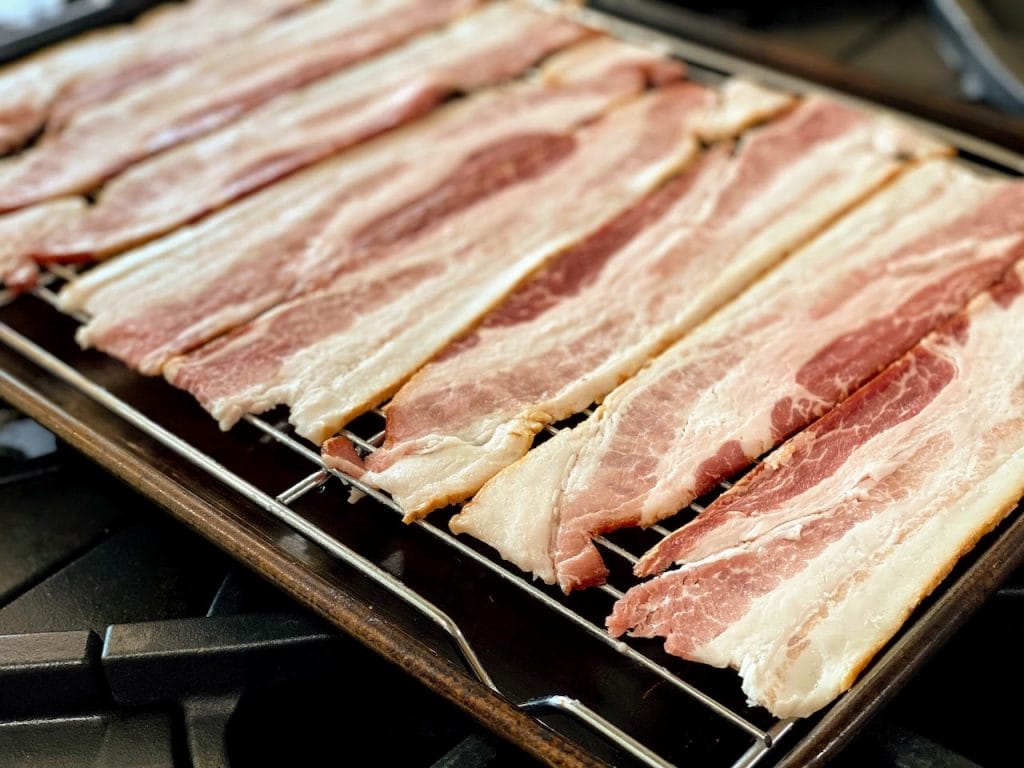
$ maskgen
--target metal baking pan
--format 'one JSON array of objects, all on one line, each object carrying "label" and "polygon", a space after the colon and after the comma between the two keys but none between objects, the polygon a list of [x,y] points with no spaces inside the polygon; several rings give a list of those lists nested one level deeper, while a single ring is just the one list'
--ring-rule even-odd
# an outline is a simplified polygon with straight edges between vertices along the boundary
[{"label": "metal baking pan", "polygon": [[[632,583],[626,558],[613,565],[611,585],[567,597],[533,582],[497,559],[487,547],[449,535],[444,513],[407,527],[383,497],[367,496],[349,506],[349,487],[319,465],[314,448],[290,435],[281,412],[247,420],[226,434],[185,394],[156,379],[145,379],[100,353],[80,351],[72,339],[77,322],[52,308],[53,291],[69,273],[57,269],[35,294],[0,303],[0,395],[186,523],[341,628],[536,757],[554,765],[807,765],[828,760],[859,729],[1024,559],[1024,520],[1019,508],[969,555],[875,660],[851,690],[818,715],[797,723],[773,720],[763,709],[747,708],[737,675],[665,656],[658,641],[611,641],[601,627],[617,591]],[[711,81],[738,72],[777,87],[806,92],[823,87],[746,60],[589,11],[581,11],[588,20],[606,24],[619,36],[660,45],[690,63],[693,78]],[[1004,174],[1020,173],[1024,159],[957,128],[925,122],[922,127],[959,146],[966,160]],[[638,553],[651,544],[647,531],[625,531],[610,538],[608,553]],[[381,421],[371,414],[350,427],[371,446]]]}]

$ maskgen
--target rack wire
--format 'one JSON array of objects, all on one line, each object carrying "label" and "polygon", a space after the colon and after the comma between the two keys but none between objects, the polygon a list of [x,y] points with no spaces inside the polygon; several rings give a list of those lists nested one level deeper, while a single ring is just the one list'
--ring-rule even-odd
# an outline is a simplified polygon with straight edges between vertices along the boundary
[{"label": "rack wire", "polygon": [[[351,566],[439,627],[449,638],[473,676],[489,688],[503,695],[457,622],[447,613],[396,577],[303,517],[293,506],[310,493],[337,482],[372,499],[401,517],[401,509],[388,495],[340,471],[325,466],[313,445],[295,435],[284,421],[274,423],[250,414],[243,420],[274,443],[308,462],[309,472],[285,489],[261,489],[239,476],[16,331],[0,323],[0,340],[141,430],[249,500],[281,522]],[[757,764],[794,725],[792,720],[777,720],[767,728],[756,725],[748,718],[625,640],[613,639],[604,628],[567,604],[566,600],[535,585],[527,576],[509,568],[498,557],[483,553],[428,518],[412,523],[449,549],[480,566],[622,656],[638,668],[656,676],[744,734],[750,745],[736,757],[733,768],[748,768]],[[520,708],[537,716],[554,710],[569,715],[644,764],[661,768],[672,764],[626,731],[630,724],[615,724],[577,699],[557,692],[517,703]],[[57,288],[78,276],[76,268],[53,264],[31,293],[54,308],[59,308]],[[375,450],[384,440],[384,429],[357,430],[348,428],[339,431],[365,455]],[[593,540],[607,555],[632,565],[639,558],[629,548],[604,535]],[[592,589],[615,601],[624,593],[609,583]],[[694,502],[679,518],[684,521],[704,509]],[[670,534],[671,528],[659,524],[649,528],[662,536]],[[547,435],[558,434],[559,424],[545,427]],[[0,295],[0,307],[14,299],[9,295]],[[89,319],[81,313],[72,315],[80,323]],[[719,494],[731,485],[727,482],[718,489]],[[381,410],[372,412],[382,420]]]}]

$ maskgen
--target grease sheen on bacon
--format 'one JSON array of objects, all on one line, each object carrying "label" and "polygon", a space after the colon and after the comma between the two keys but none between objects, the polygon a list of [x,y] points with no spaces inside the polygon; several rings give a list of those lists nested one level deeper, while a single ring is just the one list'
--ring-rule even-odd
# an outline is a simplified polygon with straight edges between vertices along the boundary
[{"label": "grease sheen on bacon", "polygon": [[[701,86],[685,83],[665,87],[629,103],[576,132],[528,134],[505,146],[511,154],[489,167],[467,169],[473,172],[433,191],[412,209],[406,205],[372,225],[364,235],[381,244],[371,249],[372,257],[347,265],[331,286],[280,306],[246,326],[165,367],[169,381],[192,392],[225,427],[247,412],[258,412],[282,403],[291,406],[291,421],[301,435],[320,442],[358,414],[387,398],[421,365],[498,302],[525,276],[639,199],[694,156],[697,146],[692,123],[714,99]],[[508,184],[465,208],[459,199],[492,174],[509,174]],[[434,225],[428,217],[418,229],[418,215],[436,203],[461,208]],[[412,225],[411,235],[392,244],[388,233]],[[245,360],[245,376],[227,376],[225,372],[237,370]]]},{"label": "grease sheen on bacon", "polygon": [[[844,218],[609,395],[591,419],[549,441],[491,480],[451,524],[496,546],[505,558],[567,590],[603,581],[607,571],[591,537],[626,526],[649,525],[672,514],[829,409],[1001,275],[1024,251],[1024,184],[985,180],[947,161],[933,161],[911,171]],[[726,516],[716,530],[694,538],[682,533],[642,559],[637,573],[645,574],[681,555],[684,540],[698,549],[758,521]]]},{"label": "grease sheen on bacon", "polygon": [[173,4],[157,8],[131,24],[102,30],[75,38],[0,69],[0,154],[16,149],[24,144],[43,127],[49,132],[57,131],[79,110],[113,97],[152,78],[216,45],[240,36],[305,4],[311,0],[191,0],[184,4]]},{"label": "grease sheen on bacon", "polygon": [[1019,264],[1001,285],[973,301],[968,310],[928,337],[837,408],[769,456],[765,462],[707,509],[712,515],[759,516],[766,523],[742,541],[630,589],[616,605],[607,623],[612,633],[665,638],[667,652],[705,663],[739,669],[748,698],[780,717],[808,716],[848,688],[875,653],[895,634],[917,604],[946,576],[959,557],[1010,510],[1024,491],[1024,303],[1020,288],[1024,265]]},{"label": "grease sheen on bacon", "polygon": [[[415,222],[414,212],[437,225],[459,206],[442,211],[445,195],[431,193],[460,187],[446,182],[473,177],[474,167],[525,134],[561,133],[593,118],[622,99],[639,94],[649,82],[679,78],[681,68],[645,51],[603,37],[574,46],[546,62],[537,77],[457,101],[434,114],[273,186],[191,227],[98,267],[61,291],[62,309],[84,311],[92,318],[79,332],[79,341],[113,354],[144,373],[159,373],[167,359],[191,349],[286,299],[302,293],[339,270],[372,257],[367,236],[376,223],[391,220],[390,238],[401,239],[400,223],[408,230]],[[553,42],[554,27],[546,17],[530,16],[545,37]],[[477,198],[488,191],[479,187]],[[493,176],[491,186],[503,179]]]},{"label": "grease sheen on bacon", "polygon": [[526,454],[537,431],[598,401],[647,361],[747,285],[761,273],[895,173],[907,158],[924,156],[941,149],[885,119],[814,97],[783,118],[747,136],[732,158],[726,146],[713,149],[696,166],[562,256],[515,293],[477,328],[418,373],[388,404],[384,446],[367,458],[361,481],[389,491],[410,519],[473,494],[488,478]]},{"label": "grease sheen on bacon", "polygon": [[[73,218],[64,217],[59,229],[21,236],[28,245],[20,253],[20,260],[63,261],[108,255],[146,241],[196,219],[293,172],[433,110],[451,91],[466,91],[514,77],[542,57],[589,34],[584,28],[519,3],[494,3],[448,27],[295,93],[283,96],[220,132],[164,153],[128,170],[104,189],[96,204]],[[308,196],[317,201],[321,183]],[[299,202],[298,212],[308,207]]]},{"label": "grease sheen on bacon", "polygon": [[144,88],[129,89],[74,113],[58,133],[44,135],[37,144],[18,155],[0,161],[0,211],[12,210],[58,196],[90,191],[134,163],[227,125],[281,94],[310,83],[397,44],[478,4],[480,0],[329,0],[295,12],[273,24],[266,25],[241,38],[220,45],[147,81]]}]

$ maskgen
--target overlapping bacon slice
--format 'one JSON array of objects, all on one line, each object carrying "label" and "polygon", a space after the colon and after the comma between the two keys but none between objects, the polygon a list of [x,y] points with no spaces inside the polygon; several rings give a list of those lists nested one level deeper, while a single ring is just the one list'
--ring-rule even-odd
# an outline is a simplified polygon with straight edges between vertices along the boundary
[{"label": "overlapping bacon slice", "polygon": [[[672,514],[832,407],[996,279],[1024,252],[1024,183],[987,180],[946,161],[933,161],[907,174],[838,223],[612,393],[588,421],[555,437],[491,480],[452,522],[452,527],[492,543],[509,560],[568,591],[602,581],[607,571],[591,537],[623,527],[651,524]],[[639,574],[682,555],[701,557],[716,535],[710,530],[694,539],[682,532],[641,562]],[[736,516],[709,517],[727,534]],[[706,527],[700,518],[691,531]]]},{"label": "overlapping bacon slice", "polygon": [[37,230],[22,228],[17,239],[25,245],[5,258],[9,274],[18,269],[31,276],[31,261],[72,261],[105,256],[144,242],[198,218],[295,171],[431,111],[452,93],[497,83],[517,75],[544,56],[591,33],[585,28],[514,1],[492,5],[439,32],[425,35],[389,53],[277,99],[219,132],[156,156],[129,169],[104,188],[95,204],[70,213],[67,199],[36,207],[52,209],[61,226],[51,227],[49,217],[37,216]]},{"label": "overlapping bacon slice", "polygon": [[[147,80],[143,88],[130,88],[75,112],[58,132],[45,134],[40,141],[22,153],[0,161],[0,211],[8,211],[62,195],[89,191],[134,163],[226,125],[285,92],[304,86],[401,42],[430,27],[439,25],[478,4],[480,0],[328,0],[297,11],[235,40],[218,45]],[[302,127],[300,120],[290,127]]]},{"label": "overlapping bacon slice", "polygon": [[931,335],[833,411],[787,443],[707,509],[709,518],[735,520],[730,536],[713,535],[689,564],[628,590],[607,622],[612,633],[665,638],[668,652],[713,665],[739,669],[748,698],[782,717],[805,716],[825,705],[852,684],[859,672],[965,553],[1011,509],[1024,491],[1024,310],[1021,286],[1024,266],[1019,265],[992,292],[976,298],[968,310]]},{"label": "overlapping bacon slice", "polygon": [[383,447],[367,459],[363,482],[388,490],[411,518],[473,494],[488,478],[526,454],[537,431],[598,401],[651,358],[845,210],[876,189],[909,160],[945,150],[892,122],[827,100],[812,97],[787,116],[747,136],[732,157],[725,146],[712,150],[696,166],[556,260],[523,286],[477,328],[416,375],[387,406],[387,433]]},{"label": "overlapping bacon slice", "polygon": [[306,0],[191,0],[186,4],[169,4],[150,12],[131,24],[82,36],[0,69],[0,154],[16,149],[24,144],[44,126],[50,132],[57,131],[79,110],[105,101],[223,43],[241,36],[310,2]]},{"label": "overlapping bacon slice", "polygon": [[[345,260],[332,285],[275,308],[249,325],[165,367],[169,381],[192,392],[225,427],[243,415],[287,403],[298,433],[321,442],[355,416],[391,395],[411,374],[502,299],[528,274],[639,200],[696,155],[698,126],[722,105],[715,92],[688,82],[663,88],[608,113],[601,120],[574,132],[534,131],[507,138],[467,162],[441,184],[414,201],[404,203],[363,230],[357,258]],[[225,375],[243,369],[244,375]]]},{"label": "overlapping bacon slice", "polygon": [[[455,102],[431,116],[270,187],[208,219],[97,268],[64,289],[60,296],[64,309],[85,311],[92,318],[79,332],[79,341],[113,354],[144,373],[157,374],[170,357],[184,353],[289,298],[293,298],[349,266],[372,260],[373,247],[394,246],[421,228],[439,225],[445,216],[516,181],[513,167],[501,169],[474,190],[467,187],[482,168],[501,161],[500,152],[513,155],[529,138],[564,134],[653,83],[678,79],[682,68],[650,52],[603,37],[576,46],[548,60],[537,77]],[[534,23],[552,29],[551,19],[532,16]],[[493,21],[510,20],[499,11]],[[530,43],[520,49],[543,50]]]}]

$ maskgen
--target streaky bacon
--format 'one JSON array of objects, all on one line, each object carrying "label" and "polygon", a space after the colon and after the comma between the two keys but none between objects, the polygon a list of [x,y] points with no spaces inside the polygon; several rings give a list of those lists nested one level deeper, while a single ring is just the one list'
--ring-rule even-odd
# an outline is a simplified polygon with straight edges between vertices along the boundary
[{"label": "streaky bacon", "polygon": [[804,102],[789,115],[747,135],[733,158],[724,145],[709,152],[701,162],[574,248],[520,288],[476,330],[455,343],[416,375],[388,405],[384,446],[367,458],[363,482],[389,491],[411,520],[440,506],[467,498],[494,474],[525,455],[537,431],[594,403],[809,237],[883,183],[907,161],[942,149],[909,133],[899,136],[891,121],[815,97]]},{"label": "streaky bacon", "polygon": [[254,0],[240,4],[234,0],[191,0],[186,4],[163,6],[147,13],[132,23],[83,35],[0,69],[0,155],[19,148],[40,130],[57,131],[79,110],[114,96],[222,43],[241,36],[306,4],[311,0]]},{"label": "streaky bacon", "polygon": [[[986,180],[948,161],[937,160],[910,171],[843,218],[613,392],[586,422],[564,431],[491,480],[451,523],[454,530],[466,531],[497,547],[504,557],[569,591],[604,581],[607,570],[591,537],[624,527],[649,525],[672,515],[827,410],[997,279],[1024,251],[1024,183]],[[749,528],[758,526],[758,516],[704,516],[640,560],[636,573],[646,575],[681,557],[702,557],[742,539]]]},{"label": "streaky bacon", "polygon": [[1024,343],[1023,264],[1018,264],[991,293],[986,293],[815,424],[792,439],[707,509],[711,515],[757,516],[769,522],[737,543],[630,589],[615,605],[607,624],[612,634],[665,638],[666,651],[691,660],[739,669],[748,698],[780,717],[807,717],[847,689],[870,660],[895,634],[917,604],[941,582],[959,558],[1002,519],[1024,492]]},{"label": "streaky bacon", "polygon": [[[489,166],[466,163],[466,176],[455,175],[411,207],[403,206],[368,228],[363,235],[380,245],[346,262],[331,285],[287,303],[184,358],[170,361],[163,370],[171,383],[189,390],[226,428],[244,414],[287,403],[298,434],[320,442],[358,414],[387,398],[421,365],[497,303],[528,274],[639,199],[693,157],[698,147],[690,121],[713,99],[702,86],[684,83],[669,85],[607,114],[604,118],[577,131],[525,133],[515,144],[505,141],[509,154]],[[489,174],[502,174],[508,183],[473,201],[476,184],[487,186]],[[418,217],[418,210],[429,210],[437,204],[452,211],[436,224]],[[414,235],[392,243],[387,233],[394,223],[400,230],[411,225]]]},{"label": "streaky bacon", "polygon": [[[744,460],[739,467],[723,459],[730,441],[719,438],[720,450],[697,467],[693,493],[698,496],[832,407],[1003,274],[1009,266],[1024,256],[1024,183],[961,178],[968,174],[945,162],[938,169],[924,168],[900,185],[905,191],[912,182],[922,185],[918,194],[932,192],[921,217],[910,211],[892,230],[894,236],[876,235],[879,241],[888,241],[892,252],[889,258],[861,264],[851,270],[843,270],[843,280],[828,283],[805,308],[804,322],[815,327],[813,354],[792,357],[796,376],[764,393],[777,396],[770,408],[767,396],[757,400],[764,428],[760,443],[742,446]],[[635,568],[644,576],[662,570],[672,562],[699,558],[755,535],[767,523],[754,513],[744,517],[704,512],[648,553]],[[731,435],[738,444],[751,433]]]},{"label": "streaky bacon", "polygon": [[126,171],[103,190],[96,204],[36,237],[27,232],[20,240],[31,244],[22,260],[32,257],[40,262],[73,261],[105,256],[145,242],[232,202],[304,167],[407,122],[435,108],[450,92],[469,90],[511,78],[550,53],[591,33],[585,28],[518,3],[500,3],[488,7],[450,26],[300,91],[279,98],[220,132],[154,157]]},{"label": "streaky bacon", "polygon": [[[459,179],[473,183],[476,168],[503,148],[506,153],[527,134],[562,133],[593,118],[621,100],[639,94],[651,79],[678,78],[681,70],[653,54],[603,37],[579,44],[547,61],[537,77],[455,102],[430,117],[353,150],[254,195],[201,222],[94,269],[61,291],[62,308],[87,312],[93,319],[79,331],[79,341],[113,354],[144,373],[158,373],[169,358],[188,351],[290,297],[297,296],[351,262],[370,258],[369,239],[396,241],[411,234],[418,221],[436,226],[458,206],[451,196]],[[530,48],[541,36],[553,41],[554,27],[545,17],[533,16],[533,23],[543,25],[522,49]],[[480,199],[488,192],[480,186],[474,194]],[[500,175],[491,175],[489,184],[501,183]]]},{"label": "streaky bacon", "polygon": [[293,12],[273,24],[263,26],[242,37],[217,46],[146,81],[145,88],[129,89],[75,112],[59,132],[44,135],[39,142],[18,155],[0,161],[0,211],[9,211],[59,196],[90,191],[136,162],[225,126],[274,98],[335,73],[358,61],[395,46],[421,31],[441,24],[478,4],[481,0],[330,0]]}]

